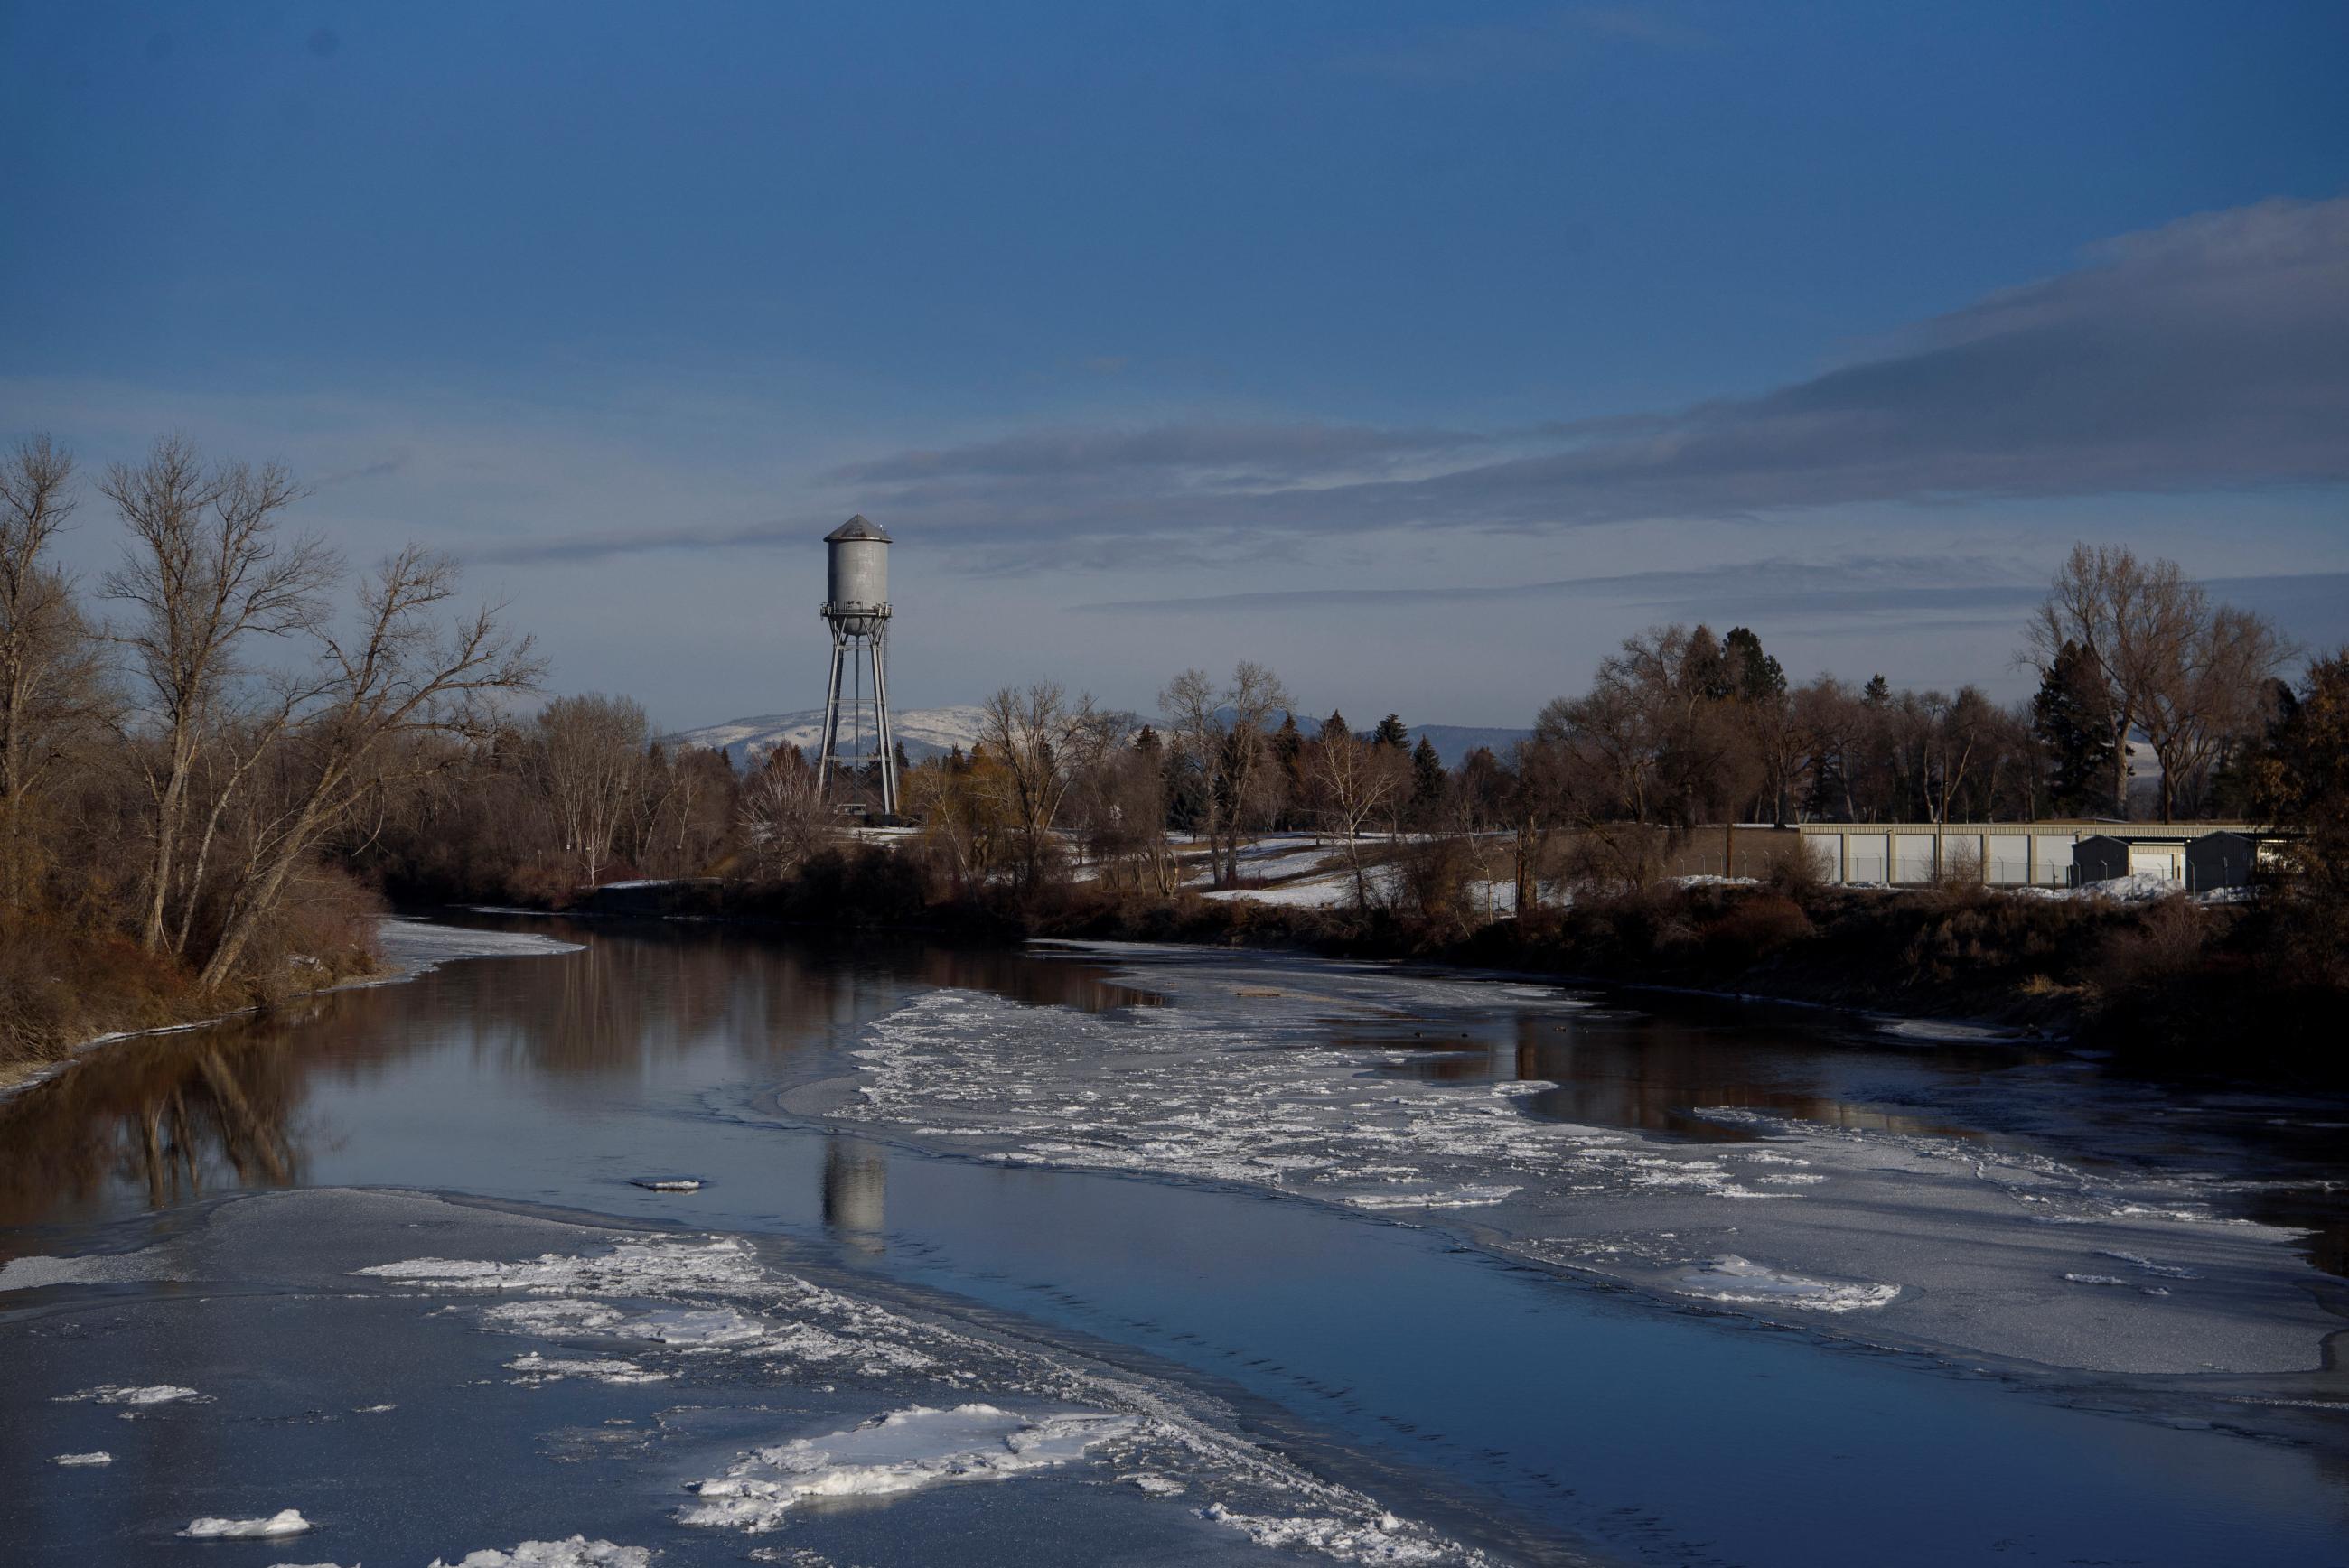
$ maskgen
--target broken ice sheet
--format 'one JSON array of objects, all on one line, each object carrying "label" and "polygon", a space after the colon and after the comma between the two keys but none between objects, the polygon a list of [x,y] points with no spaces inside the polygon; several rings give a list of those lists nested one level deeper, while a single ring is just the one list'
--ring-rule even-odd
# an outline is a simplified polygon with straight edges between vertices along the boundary
[{"label": "broken ice sheet", "polygon": [[1079,1460],[1098,1445],[1137,1431],[1138,1418],[1090,1411],[1055,1411],[1030,1418],[981,1402],[945,1409],[918,1406],[893,1411],[850,1429],[795,1439],[756,1450],[719,1475],[690,1484],[698,1501],[679,1511],[680,1523],[760,1532],[779,1526],[792,1507],[816,1500],[895,1495],[935,1484],[1001,1480]]}]

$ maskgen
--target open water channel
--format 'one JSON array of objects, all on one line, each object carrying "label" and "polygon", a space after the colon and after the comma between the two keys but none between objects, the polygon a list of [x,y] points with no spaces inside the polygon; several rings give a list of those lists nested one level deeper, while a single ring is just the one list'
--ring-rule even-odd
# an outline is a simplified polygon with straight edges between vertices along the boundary
[{"label": "open water channel", "polygon": [[1127,946],[995,952],[811,943],[745,928],[463,915],[392,932],[417,978],[326,995],[295,1014],[108,1044],[0,1106],[0,1557],[56,1563],[2349,1563],[2349,1378],[2336,1366],[2349,1194],[2349,1107],[2223,1086],[2147,1083],[2045,1047],[1810,1013],[1253,954]]}]

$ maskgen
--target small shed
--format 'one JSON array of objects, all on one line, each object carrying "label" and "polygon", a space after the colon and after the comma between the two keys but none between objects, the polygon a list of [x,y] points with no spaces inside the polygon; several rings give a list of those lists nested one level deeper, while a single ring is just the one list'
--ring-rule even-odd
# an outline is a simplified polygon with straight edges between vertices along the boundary
[{"label": "small shed", "polygon": [[2131,873],[2130,845],[2127,840],[2115,836],[2099,834],[2082,837],[2072,846],[2075,884],[2084,885],[2124,878]]},{"label": "small shed", "polygon": [[2186,847],[2186,876],[2189,891],[2198,892],[2250,886],[2262,868],[2273,868],[2288,852],[2289,836],[2217,830],[2194,839]]}]

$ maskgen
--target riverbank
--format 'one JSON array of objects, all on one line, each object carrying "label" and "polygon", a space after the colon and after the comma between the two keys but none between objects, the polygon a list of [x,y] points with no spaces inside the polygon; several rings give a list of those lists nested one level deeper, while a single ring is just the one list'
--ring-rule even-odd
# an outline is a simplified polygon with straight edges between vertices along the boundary
[{"label": "riverbank", "polygon": [[1795,875],[1747,884],[1699,879],[1599,893],[1484,922],[1468,912],[1313,907],[1180,891],[1168,896],[1075,882],[1024,892],[991,887],[935,896],[897,856],[870,846],[816,856],[790,882],[644,883],[596,890],[569,913],[771,920],[818,927],[894,930],[968,942],[1059,938],[1263,947],[1357,959],[1401,959],[1599,984],[1651,985],[1973,1024],[2031,1038],[2064,1039],[2170,1070],[2210,1066],[2219,1044],[2227,1073],[2334,1086],[2347,1072],[2329,1039],[2344,997],[2277,971],[2265,910],[2255,904],[2199,904],[2187,900],[2050,899],[1974,885],[1895,891],[1825,885]]},{"label": "riverbank", "polygon": [[[83,1016],[105,1016],[109,1007],[127,1026],[98,1030],[58,1047],[54,1028],[38,1037],[17,1037],[0,1028],[0,1102],[60,1072],[88,1051],[126,1040],[198,1029],[352,988],[406,980],[453,959],[577,950],[577,944],[512,934],[463,930],[388,914],[376,920],[371,940],[339,955],[336,962],[314,961],[318,983],[284,988],[263,999],[232,1006],[222,995],[165,985],[127,1000],[100,989],[96,1004],[85,1003]],[[99,966],[99,973],[120,975],[122,968]],[[170,974],[160,964],[149,973]]]}]

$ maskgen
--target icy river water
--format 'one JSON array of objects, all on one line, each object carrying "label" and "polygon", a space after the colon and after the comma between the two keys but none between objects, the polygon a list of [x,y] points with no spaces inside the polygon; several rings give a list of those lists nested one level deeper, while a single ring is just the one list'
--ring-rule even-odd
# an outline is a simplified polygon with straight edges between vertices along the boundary
[{"label": "icy river water", "polygon": [[2349,1564],[2349,1105],[2220,1086],[2148,1083],[2050,1048],[1814,1012],[1228,951],[1102,945],[1000,951],[823,944],[722,926],[460,915],[389,931],[414,979],[326,995],[297,1013],[111,1043],[0,1103],[0,1562],[74,1563],[565,1565],[1349,1563]]}]

